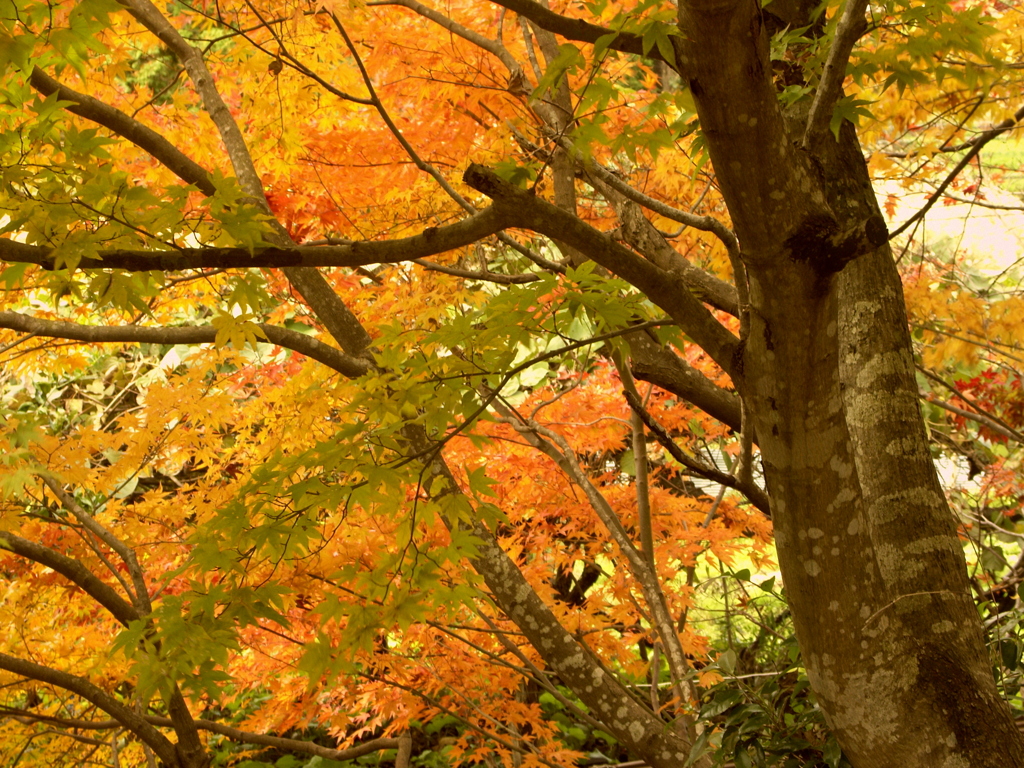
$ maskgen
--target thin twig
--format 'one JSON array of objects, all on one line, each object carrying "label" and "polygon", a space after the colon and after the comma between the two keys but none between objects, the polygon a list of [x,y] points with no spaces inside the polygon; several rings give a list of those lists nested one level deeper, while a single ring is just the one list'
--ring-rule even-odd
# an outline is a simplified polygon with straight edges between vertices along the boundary
[{"label": "thin twig", "polygon": [[893,239],[925,216],[927,213],[942,196],[947,188],[967,165],[979,154],[986,144],[1015,127],[1024,117],[1024,107],[1020,107],[1013,115],[992,128],[980,134],[971,141],[971,147],[963,157],[929,197],[924,206],[899,227],[890,233],[889,240]]}]

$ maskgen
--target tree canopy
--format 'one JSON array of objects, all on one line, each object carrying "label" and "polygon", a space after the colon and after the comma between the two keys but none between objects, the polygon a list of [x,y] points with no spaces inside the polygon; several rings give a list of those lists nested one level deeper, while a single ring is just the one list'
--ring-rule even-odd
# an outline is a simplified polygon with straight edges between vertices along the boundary
[{"label": "tree canopy", "polygon": [[1018,8],[996,0],[889,2],[545,0],[194,0],[0,1],[0,700],[0,762],[14,766],[479,766],[991,766],[1023,765],[1019,583],[1024,577],[1020,466],[1024,298],[1015,254],[996,264],[928,232],[928,212],[951,205],[1009,214],[1019,193],[1022,45]]}]

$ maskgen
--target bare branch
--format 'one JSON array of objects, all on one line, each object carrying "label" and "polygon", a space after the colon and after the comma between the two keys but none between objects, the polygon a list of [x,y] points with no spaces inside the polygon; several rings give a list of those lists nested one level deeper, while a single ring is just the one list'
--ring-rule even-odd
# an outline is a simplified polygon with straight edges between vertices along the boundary
[{"label": "bare branch", "polygon": [[[535,447],[553,460],[584,493],[591,506],[628,562],[630,570],[639,583],[659,637],[666,652],[673,681],[683,705],[695,697],[688,679],[689,667],[654,566],[653,552],[643,553],[631,539],[614,510],[580,465],[575,453],[564,437],[532,420],[519,418],[506,408],[497,408],[509,424]],[[684,714],[680,720],[690,740],[695,737],[693,720]]]},{"label": "bare branch", "polygon": [[[46,320],[8,311],[0,311],[0,327],[46,337],[68,339],[92,343],[122,342],[127,343],[188,344],[215,343],[217,330],[211,327],[146,327],[134,325],[116,326],[86,326],[71,322]],[[268,324],[258,324],[269,342],[298,352],[318,361],[350,378],[356,378],[368,372],[371,366],[367,359],[350,356],[305,334]]]},{"label": "bare branch", "polygon": [[770,502],[767,494],[752,482],[745,483],[730,474],[716,469],[688,455],[678,446],[664,427],[659,424],[635,397],[627,391],[625,396],[631,408],[640,415],[646,426],[676,461],[698,476],[711,480],[721,485],[741,492],[762,512],[767,516],[771,517]]},{"label": "bare branch", "polygon": [[[554,674],[581,698],[595,718],[610,724],[621,743],[653,764],[670,764],[684,760],[693,742],[640,704],[615,676],[606,672],[598,659],[586,645],[569,633],[525,578],[521,570],[499,544],[492,531],[477,517],[471,522],[458,522],[445,514],[444,521],[449,527],[462,526],[479,539],[478,551],[470,562],[482,576],[496,605],[514,621]],[[430,494],[435,500],[463,495],[451,471],[422,428],[411,423],[405,433],[413,451],[420,455],[432,455],[425,468],[436,481],[431,487],[441,489]],[[474,504],[467,499],[466,503],[471,509]]]},{"label": "bare branch", "polygon": [[[242,189],[270,215],[270,208],[265,196],[261,178],[256,170],[243,135],[216,87],[212,76],[204,62],[200,50],[190,45],[149,0],[120,0],[140,22],[168,46],[185,68],[202,99],[205,109],[217,128]],[[286,264],[281,266],[286,276],[302,297],[308,302],[323,324],[346,352],[360,355],[371,343],[371,338],[350,309],[330,287],[320,273],[301,264]],[[285,228],[276,218],[271,217],[275,229],[268,237],[275,246],[289,247],[292,241]]]},{"label": "bare branch", "polygon": [[[599,175],[591,180],[598,190],[614,207],[621,223],[623,239],[643,254],[660,268],[670,272],[677,273],[698,299],[734,316],[740,315],[740,303],[738,293],[735,287],[693,265],[673,248],[659,231],[641,212],[639,203],[621,192],[619,187],[606,183],[603,177]],[[733,261],[739,261],[739,253],[736,241],[733,236],[732,245],[736,255]],[[710,219],[710,217],[693,217],[697,219]],[[615,178],[613,174],[606,172],[610,178]],[[632,188],[617,180],[628,189]],[[647,197],[637,192],[638,197]]]},{"label": "bare branch", "polygon": [[[655,569],[654,550],[654,540],[651,516],[651,503],[649,491],[649,465],[646,434],[644,425],[638,414],[633,412],[630,420],[634,465],[635,489],[637,502],[639,535],[641,544],[641,551],[651,568]],[[629,391],[638,402],[642,401],[627,360],[623,360],[620,354],[613,352],[612,358],[624,388]]]},{"label": "bare branch", "polygon": [[742,429],[742,415],[738,397],[735,393],[716,385],[703,374],[691,366],[681,357],[646,334],[636,333],[628,338],[632,353],[631,370],[635,378],[649,382],[685,400],[738,432]]},{"label": "bare branch", "polygon": [[992,128],[980,134],[970,142],[971,147],[963,157],[929,197],[924,206],[900,226],[889,234],[890,240],[905,231],[915,223],[924,217],[927,213],[942,196],[947,188],[971,161],[977,156],[987,143],[1015,127],[1024,117],[1024,107],[1021,107],[1011,116]]},{"label": "bare branch", "polygon": [[116,553],[126,567],[134,588],[132,602],[136,610],[141,614],[149,614],[152,608],[143,572],[134,551],[118,538],[75,501],[72,495],[66,492],[55,479],[43,476],[43,482],[69,512],[89,531]]},{"label": "bare branch", "polygon": [[391,5],[404,7],[412,11],[495,56],[503,63],[510,73],[521,72],[520,65],[507,49],[498,41],[490,39],[456,22],[447,16],[415,0],[375,0],[366,4],[370,6],[387,6]]},{"label": "bare branch", "polygon": [[508,275],[482,270],[466,270],[435,263],[424,259],[415,259],[414,262],[428,270],[466,279],[490,282],[507,285],[512,284],[522,284],[536,281],[540,279],[538,275],[529,273],[512,275]]},{"label": "bare branch", "polygon": [[975,409],[975,413],[982,416],[991,421],[1013,440],[1024,444],[1024,436],[996,414],[986,410],[975,399],[960,391],[952,384],[928,369],[920,365],[914,366],[926,377],[932,381],[938,383],[952,394],[965,402]]},{"label": "bare branch", "polygon": [[561,692],[546,673],[535,664],[530,659],[506,634],[498,629],[491,618],[480,612],[481,618],[489,625],[496,640],[508,651],[518,658],[526,670],[530,672],[534,682],[550,693],[561,703],[564,708],[572,713],[574,717],[586,722],[595,728],[602,729],[603,725],[581,709]]},{"label": "bare branch", "polygon": [[921,398],[928,402],[933,404],[950,412],[983,425],[1000,435],[1016,442],[1024,444],[1024,439],[1019,432],[1004,427],[991,418],[983,414],[963,409],[933,396]]},{"label": "bare branch", "polygon": [[[286,751],[312,755],[331,760],[342,761],[351,760],[382,750],[395,749],[400,746],[398,738],[379,738],[364,742],[345,749],[334,749],[322,746],[309,741],[273,736],[244,731],[219,723],[207,720],[198,719],[194,721],[197,728],[225,736],[236,742],[256,744],[272,747]],[[156,725],[174,726],[170,718],[146,717],[147,721]]]},{"label": "bare branch", "polygon": [[256,171],[243,136],[216,88],[213,78],[203,60],[200,50],[190,45],[149,0],[120,0],[136,19],[166,45],[185,68],[203,102],[204,108],[217,127],[242,189],[267,207],[260,177]]},{"label": "bare branch", "polygon": [[[400,738],[376,738],[345,749],[332,749],[309,741],[265,735],[241,730],[210,720],[196,719],[195,724],[198,729],[222,735],[234,741],[272,747],[286,751],[313,755],[336,761],[353,760],[376,751],[400,748]],[[81,730],[107,730],[123,728],[124,724],[118,720],[92,720],[56,717],[29,711],[0,708],[0,714],[51,724],[57,727]],[[144,720],[154,726],[172,727],[173,723],[170,718],[145,714]]]},{"label": "bare branch", "polygon": [[463,175],[467,184],[495,200],[495,207],[500,206],[507,225],[528,228],[569,244],[608,270],[633,284],[663,309],[736,381],[742,378],[733,358],[739,348],[738,341],[686,287],[682,280],[634,253],[573,215],[504,181],[488,169],[477,164],[471,164]]},{"label": "bare branch", "polygon": [[643,193],[628,184],[599,163],[586,159],[577,151],[577,159],[585,164],[585,170],[593,175],[628,199],[665,217],[689,227],[714,234],[725,246],[732,257],[739,257],[739,246],[735,234],[721,222],[711,216],[701,216],[674,208]]}]

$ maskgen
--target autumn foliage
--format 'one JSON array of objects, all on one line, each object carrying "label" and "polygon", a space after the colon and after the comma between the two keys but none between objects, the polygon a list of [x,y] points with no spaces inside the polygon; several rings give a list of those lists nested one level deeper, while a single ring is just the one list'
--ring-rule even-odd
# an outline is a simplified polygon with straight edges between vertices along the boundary
[{"label": "autumn foliage", "polygon": [[[756,447],[728,375],[643,292],[558,239],[515,227],[424,258],[376,257],[318,271],[369,336],[365,349],[349,349],[314,301],[273,263],[243,268],[102,268],[112,252],[189,254],[188,249],[231,247],[250,254],[285,242],[338,251],[423,235],[437,237],[490,202],[461,178],[471,161],[639,250],[630,217],[664,236],[669,249],[647,258],[707,275],[696,296],[730,334],[743,333],[728,239],[673,220],[664,208],[729,221],[689,91],[675,73],[674,5],[648,2],[551,3],[551,10],[614,31],[585,45],[557,37],[508,7],[484,2],[206,2],[160,4],[161,29],[139,2],[0,3],[1,241],[53,249],[36,260],[3,255],[0,360],[0,763],[7,765],[152,765],[167,758],[97,697],[99,692],[178,741],[184,727],[173,702],[183,700],[215,765],[334,765],[367,759],[399,767],[593,765],[635,759],[620,737],[566,686],[495,598],[474,564],[487,553],[482,524],[566,631],[658,719],[700,735],[687,759],[765,765],[841,765],[844,758],[810,699],[786,610]],[[984,188],[1004,181],[974,140],[995,125],[1014,142],[1021,72],[1017,10],[1000,2],[928,2],[873,5],[828,129],[855,122],[897,240],[926,419],[948,485],[1004,694],[1019,709],[1021,645],[1014,590],[1021,579],[1021,298],[1016,263],[997,273],[927,241],[920,222],[895,219],[903,194],[984,203]],[[812,27],[795,29],[768,18],[774,81],[783,104],[809,103],[842,9],[827,3]],[[640,342],[671,350],[724,397],[720,411],[691,403],[629,360]],[[176,39],[201,52],[227,112],[218,109],[175,53]],[[152,140],[115,127],[114,112],[176,147],[160,157]],[[672,658],[654,603],[661,600],[683,658]],[[247,186],[237,153],[249,155],[268,207]],[[71,328],[123,330],[75,336]]]}]

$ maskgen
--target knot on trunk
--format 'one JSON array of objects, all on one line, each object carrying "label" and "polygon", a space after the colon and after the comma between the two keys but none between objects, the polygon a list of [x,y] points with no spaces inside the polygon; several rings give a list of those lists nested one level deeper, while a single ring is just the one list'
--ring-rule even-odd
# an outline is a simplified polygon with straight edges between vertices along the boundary
[{"label": "knot on trunk", "polygon": [[888,230],[883,218],[875,214],[845,230],[840,231],[835,218],[829,215],[817,214],[807,218],[797,231],[786,239],[785,246],[794,260],[809,263],[822,277],[840,272],[852,260],[885,244],[888,239]]}]

